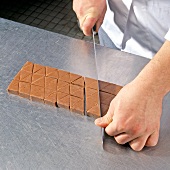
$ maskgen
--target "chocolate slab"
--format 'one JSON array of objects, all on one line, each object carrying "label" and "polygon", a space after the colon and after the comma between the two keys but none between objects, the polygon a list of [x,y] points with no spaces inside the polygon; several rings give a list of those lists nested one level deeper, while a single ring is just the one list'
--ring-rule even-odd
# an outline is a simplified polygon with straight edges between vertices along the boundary
[{"label": "chocolate slab", "polygon": [[95,91],[97,92],[88,97],[86,97],[86,111],[87,111],[97,104],[99,104],[99,98],[97,90]]},{"label": "chocolate slab", "polygon": [[58,69],[46,66],[46,77],[51,77],[57,79],[59,78]]},{"label": "chocolate slab", "polygon": [[71,84],[77,85],[83,87],[84,87],[84,77],[81,76],[77,74],[70,73],[70,80]]},{"label": "chocolate slab", "polygon": [[70,84],[70,95],[81,98],[82,100],[84,97],[84,88],[80,86],[72,84]]},{"label": "chocolate slab", "polygon": [[68,109],[70,108],[70,97],[71,96],[67,95],[66,96],[60,99],[61,98],[57,98],[57,106],[60,107]]},{"label": "chocolate slab", "polygon": [[100,117],[100,108],[98,104],[95,105],[90,109],[86,111],[87,115],[88,116],[96,118]]},{"label": "chocolate slab", "polygon": [[30,73],[34,72],[33,71],[34,64],[32,62],[28,61],[27,61],[21,69],[22,70],[26,71]]},{"label": "chocolate slab", "polygon": [[32,73],[26,72],[28,71],[21,70],[19,73],[20,79],[19,77],[19,81],[30,83],[31,83],[32,77]]},{"label": "chocolate slab", "polygon": [[35,74],[39,74],[44,76],[46,75],[45,71],[46,73],[46,69],[45,66],[43,66],[39,64],[34,64],[33,73]]},{"label": "chocolate slab", "polygon": [[123,87],[115,84],[114,84],[101,81],[100,81],[99,85],[100,91],[106,92],[114,95],[117,95],[118,93],[122,88]]},{"label": "chocolate slab", "polygon": [[39,86],[44,88],[45,86],[45,77],[43,75],[39,74],[33,74],[32,77],[32,83],[31,84]]},{"label": "chocolate slab", "polygon": [[62,92],[63,93],[70,94],[70,84],[67,82],[63,81],[59,79],[58,81],[57,88],[57,92]]},{"label": "chocolate slab", "polygon": [[98,87],[98,80],[97,80],[90,78],[85,77],[85,87],[88,88],[96,89],[97,91]]},{"label": "chocolate slab", "polygon": [[109,108],[109,105],[101,104],[100,103],[101,114],[102,116],[106,115],[107,112]]},{"label": "chocolate slab", "polygon": [[57,91],[57,79],[50,77],[45,77],[45,88],[50,89],[53,91]]},{"label": "chocolate slab", "polygon": [[23,82],[19,82],[19,96],[23,97],[24,98],[30,99],[30,95],[31,85],[30,83]]},{"label": "chocolate slab", "polygon": [[47,104],[53,106],[57,106],[57,93],[55,92],[53,92],[48,95],[47,96],[46,88],[45,91],[45,95],[44,100],[45,104]]},{"label": "chocolate slab", "polygon": [[84,99],[80,99],[80,98],[74,96],[70,96],[70,110],[74,112],[79,113],[79,114],[84,115]]},{"label": "chocolate slab", "polygon": [[100,98],[100,102],[101,104],[110,105],[110,102],[114,99],[115,95],[108,93],[100,91],[99,94]]},{"label": "chocolate slab", "polygon": [[31,88],[30,97],[32,101],[36,101],[44,103],[44,95],[45,91],[43,87],[38,86],[34,85],[31,85]]},{"label": "chocolate slab", "polygon": [[12,94],[18,95],[19,93],[19,81],[13,80],[12,80],[7,89],[8,92]]},{"label": "chocolate slab", "polygon": [[[99,102],[98,81],[94,79],[90,78],[85,78],[80,75],[68,72],[63,70],[59,70],[54,68],[37,64],[33,64],[32,62],[26,62],[22,68],[15,77],[8,88],[9,93],[18,94],[22,97],[30,99],[33,101],[36,101],[55,106],[63,107],[75,112],[79,113],[83,115],[84,113],[84,95],[86,95],[86,111],[88,116],[98,117],[100,115],[98,106]],[[107,93],[111,91],[115,93],[120,89],[116,86],[110,83],[100,81],[100,88],[104,91],[100,91],[100,98],[102,107],[101,110],[102,114],[105,114],[110,102],[115,95]]]},{"label": "chocolate slab", "polygon": [[94,93],[98,93],[99,92],[95,89],[87,88],[85,88],[85,92],[86,98],[87,98],[94,94]]},{"label": "chocolate slab", "polygon": [[70,83],[70,72],[69,72],[62,70],[58,70],[59,77],[59,81],[60,80]]},{"label": "chocolate slab", "polygon": [[20,79],[20,71],[15,75],[14,80],[15,80],[19,81]]}]

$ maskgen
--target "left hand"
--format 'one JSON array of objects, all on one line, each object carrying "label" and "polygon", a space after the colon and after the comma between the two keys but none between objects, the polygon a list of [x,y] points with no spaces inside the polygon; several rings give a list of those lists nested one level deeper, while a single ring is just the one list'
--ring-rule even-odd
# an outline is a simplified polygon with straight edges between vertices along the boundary
[{"label": "left hand", "polygon": [[160,124],[160,119],[162,111],[162,102],[163,98],[159,96],[156,92],[151,89],[150,87],[146,86],[142,80],[135,80],[130,83],[123,88],[121,90],[117,95],[112,101],[110,105],[109,109],[107,113],[104,117],[96,119],[95,122],[96,126],[104,127],[107,134],[114,137],[118,144],[122,144],[129,143],[132,149],[136,151],[140,151],[145,146],[154,146],[158,143]]}]

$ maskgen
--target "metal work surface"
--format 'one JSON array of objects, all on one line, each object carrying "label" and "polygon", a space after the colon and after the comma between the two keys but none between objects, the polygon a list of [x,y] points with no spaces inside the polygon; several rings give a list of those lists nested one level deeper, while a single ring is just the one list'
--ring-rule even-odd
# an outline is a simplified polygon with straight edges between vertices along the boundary
[{"label": "metal work surface", "polygon": [[[96,78],[94,54],[93,49],[93,44],[63,36],[58,34],[6,20],[0,18],[0,112],[0,169],[32,169],[42,169],[46,170],[53,169],[72,169],[76,170],[85,169],[92,170],[99,169],[103,170],[112,169],[144,169],[165,170],[170,168],[170,147],[169,143],[170,139],[170,116],[169,112],[170,108],[169,104],[170,96],[167,96],[164,102],[163,115],[161,121],[161,130],[159,143],[156,147],[150,148],[146,148],[140,152],[134,152],[127,146],[120,146],[113,141],[112,152],[103,150],[101,142],[101,129],[97,127],[93,124],[94,119],[71,112],[64,109],[52,107],[27,100],[21,98],[16,96],[10,95],[6,92],[6,88],[14,76],[20,69],[25,62],[29,61],[62,69],[90,77]],[[145,58],[139,57],[99,46],[96,46],[97,50],[97,62],[99,79],[112,82],[120,85],[124,85],[131,81],[148,62]]]}]

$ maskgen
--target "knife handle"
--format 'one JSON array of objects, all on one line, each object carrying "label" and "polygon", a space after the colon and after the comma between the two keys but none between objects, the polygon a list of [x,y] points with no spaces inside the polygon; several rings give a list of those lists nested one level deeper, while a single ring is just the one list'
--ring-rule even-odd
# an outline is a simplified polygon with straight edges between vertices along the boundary
[{"label": "knife handle", "polygon": [[95,36],[97,34],[96,29],[96,24],[95,24],[92,29],[92,32]]}]

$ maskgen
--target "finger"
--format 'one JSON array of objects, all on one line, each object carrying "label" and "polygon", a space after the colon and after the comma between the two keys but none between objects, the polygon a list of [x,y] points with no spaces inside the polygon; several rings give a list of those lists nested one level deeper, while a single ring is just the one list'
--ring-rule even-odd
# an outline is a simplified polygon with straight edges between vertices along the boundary
[{"label": "finger", "polygon": [[129,143],[129,144],[133,150],[137,151],[141,151],[145,145],[148,138],[148,135],[145,135],[141,136],[135,139],[130,142]]},{"label": "finger", "polygon": [[155,146],[158,142],[159,136],[159,132],[158,131],[154,132],[152,135],[151,134],[147,140],[146,145],[147,146]]},{"label": "finger", "polygon": [[105,132],[110,136],[115,136],[126,132],[124,130],[122,127],[122,129],[118,129],[115,122],[113,121],[105,128]]},{"label": "finger", "polygon": [[105,14],[105,10],[104,9],[103,13],[99,19],[96,24],[96,30],[94,31],[98,32],[101,25],[102,25],[104,18]]},{"label": "finger", "polygon": [[95,125],[105,128],[106,127],[111,123],[113,119],[114,109],[114,103],[112,99],[112,103],[111,101],[107,114],[102,117],[95,120]]},{"label": "finger", "polygon": [[110,114],[106,114],[106,115],[100,118],[97,118],[95,121],[95,125],[99,126],[104,128],[108,126],[112,121],[113,120],[111,115]]},{"label": "finger", "polygon": [[92,33],[92,29],[93,27],[96,23],[97,19],[93,17],[88,16],[88,17],[85,18],[84,23],[83,21],[81,27],[83,31],[83,32],[86,36],[90,36]]},{"label": "finger", "polygon": [[130,134],[125,133],[121,133],[121,134],[114,136],[115,139],[117,143],[122,144],[128,143],[129,142],[136,138],[137,138],[137,136],[133,136]]}]

